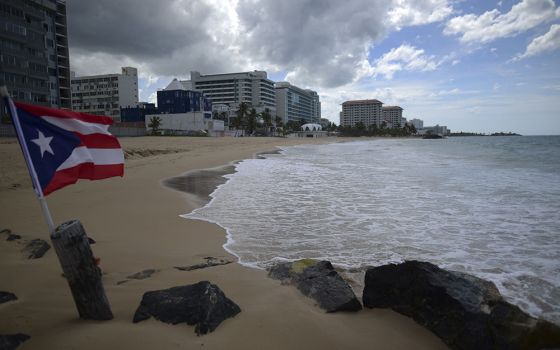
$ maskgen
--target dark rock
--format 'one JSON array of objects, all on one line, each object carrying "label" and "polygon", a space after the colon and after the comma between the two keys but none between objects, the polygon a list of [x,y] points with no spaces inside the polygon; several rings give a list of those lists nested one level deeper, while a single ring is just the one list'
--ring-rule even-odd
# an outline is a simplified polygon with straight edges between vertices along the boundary
[{"label": "dark rock", "polygon": [[18,334],[2,335],[0,335],[0,350],[11,350],[15,349],[21,344],[27,340],[30,339],[30,336],[25,334],[19,333]]},{"label": "dark rock", "polygon": [[284,283],[294,284],[303,294],[315,300],[321,308],[328,312],[345,311],[356,311],[361,310],[362,306],[356,297],[352,289],[348,284],[334,269],[330,262],[326,261],[319,261],[311,259],[304,259],[293,262],[280,263],[269,269],[269,277],[280,280]]},{"label": "dark rock", "polygon": [[12,241],[21,239],[22,237],[20,235],[14,234],[9,234],[6,240],[8,241]]},{"label": "dark rock", "polygon": [[140,272],[139,272],[126,277],[130,279],[136,279],[140,280],[148,278],[153,274],[159,271],[160,270],[151,269],[147,269]]},{"label": "dark rock", "polygon": [[221,322],[226,319],[236,315],[241,311],[238,305],[226,297],[219,287],[207,281],[202,281],[195,284],[175,287],[163,290],[146,292],[143,296],[141,303],[135,313],[133,321],[135,323],[148,319],[152,316],[160,321],[171,324],[186,323],[189,325],[195,325],[195,331],[197,335],[205,334],[214,331]]},{"label": "dark rock", "polygon": [[43,257],[46,252],[50,249],[50,245],[45,241],[41,239],[35,239],[30,241],[25,245],[24,252],[28,253],[28,259],[37,259]]},{"label": "dark rock", "polygon": [[464,273],[443,270],[431,263],[415,261],[409,261],[398,265],[391,264],[369,269],[366,273],[363,295],[363,302],[366,307],[390,308],[413,319],[433,332],[453,349],[533,349],[560,348],[560,327],[546,321],[533,318],[515,306],[505,301],[493,283]]},{"label": "dark rock", "polygon": [[189,271],[211,267],[230,264],[233,261],[221,259],[217,259],[213,257],[207,257],[205,258],[206,262],[202,263],[188,266],[176,266],[173,268],[183,271]]},{"label": "dark rock", "polygon": [[11,301],[17,300],[17,299],[16,295],[10,292],[8,292],[0,291],[0,304],[5,303]]}]

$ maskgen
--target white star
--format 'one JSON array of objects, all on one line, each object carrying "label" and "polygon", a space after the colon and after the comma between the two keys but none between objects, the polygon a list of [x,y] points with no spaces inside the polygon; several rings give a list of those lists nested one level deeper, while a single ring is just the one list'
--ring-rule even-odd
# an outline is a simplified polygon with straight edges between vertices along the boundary
[{"label": "white star", "polygon": [[38,133],[38,138],[36,139],[30,140],[34,143],[40,147],[41,157],[42,159],[45,152],[48,152],[54,155],[54,153],[50,145],[50,141],[51,142],[53,138],[52,136],[48,137],[45,137],[43,133],[37,129]]}]

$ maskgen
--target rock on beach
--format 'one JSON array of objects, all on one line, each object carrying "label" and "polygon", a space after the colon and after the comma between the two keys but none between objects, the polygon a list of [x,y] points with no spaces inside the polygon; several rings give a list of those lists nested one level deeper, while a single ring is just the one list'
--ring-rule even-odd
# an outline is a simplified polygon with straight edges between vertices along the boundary
[{"label": "rock on beach", "polygon": [[304,259],[296,261],[280,263],[269,269],[269,277],[295,285],[303,294],[313,299],[317,302],[318,306],[328,312],[347,311],[360,311],[362,307],[349,284],[336,272],[330,262],[311,259]]},{"label": "rock on beach", "polygon": [[182,286],[173,287],[168,289],[146,292],[143,296],[141,303],[134,316],[133,322],[136,323],[147,319],[153,317],[163,322],[171,324],[187,323],[189,325],[195,325],[195,331],[198,336],[215,330],[221,322],[236,315],[241,311],[240,307],[231,300],[225,296],[219,287],[207,281],[202,281],[195,284]]},{"label": "rock on beach", "polygon": [[391,264],[368,269],[366,273],[363,295],[364,306],[370,308],[390,308],[413,319],[434,333],[453,349],[473,349],[477,350],[504,349],[560,349],[560,327],[547,321],[535,318],[523,312],[520,308],[505,301],[493,283],[468,274],[445,270],[428,262],[408,261],[400,264]]}]

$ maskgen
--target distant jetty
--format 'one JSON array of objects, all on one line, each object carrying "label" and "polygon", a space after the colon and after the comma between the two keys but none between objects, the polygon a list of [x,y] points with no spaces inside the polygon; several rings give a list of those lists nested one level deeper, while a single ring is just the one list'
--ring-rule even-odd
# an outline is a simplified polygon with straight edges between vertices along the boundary
[{"label": "distant jetty", "polygon": [[508,132],[507,133],[503,132],[496,132],[498,133],[494,133],[489,136],[523,136],[521,135],[516,133]]},{"label": "distant jetty", "polygon": [[481,133],[465,132],[456,132],[454,133],[449,133],[448,137],[449,136],[454,136],[452,137],[459,136],[521,136],[523,135],[511,132],[498,132],[490,134]]}]

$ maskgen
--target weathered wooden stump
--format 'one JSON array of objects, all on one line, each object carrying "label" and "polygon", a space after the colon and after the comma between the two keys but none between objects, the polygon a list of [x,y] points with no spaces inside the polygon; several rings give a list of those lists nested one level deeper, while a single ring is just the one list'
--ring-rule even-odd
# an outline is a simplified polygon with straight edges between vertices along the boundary
[{"label": "weathered wooden stump", "polygon": [[84,319],[99,320],[111,320],[113,316],[102,282],[102,274],[100,269],[96,265],[85,230],[78,220],[72,220],[59,225],[51,236],[52,242],[71,290],[80,318]]}]

